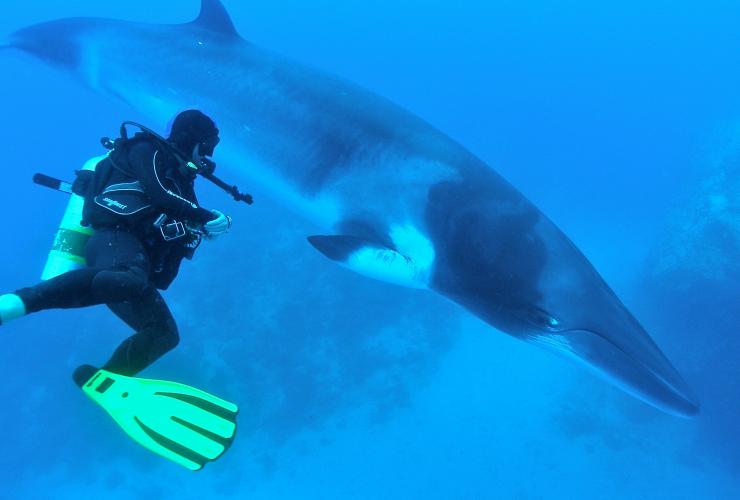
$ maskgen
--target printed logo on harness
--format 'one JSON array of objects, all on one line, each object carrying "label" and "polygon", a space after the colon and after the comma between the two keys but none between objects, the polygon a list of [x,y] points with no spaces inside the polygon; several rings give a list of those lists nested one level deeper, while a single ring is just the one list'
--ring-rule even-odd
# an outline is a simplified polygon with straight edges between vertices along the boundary
[{"label": "printed logo on harness", "polygon": [[109,207],[115,207],[121,210],[125,210],[127,207],[127,205],[121,203],[115,200],[106,197],[102,199],[108,206]]}]

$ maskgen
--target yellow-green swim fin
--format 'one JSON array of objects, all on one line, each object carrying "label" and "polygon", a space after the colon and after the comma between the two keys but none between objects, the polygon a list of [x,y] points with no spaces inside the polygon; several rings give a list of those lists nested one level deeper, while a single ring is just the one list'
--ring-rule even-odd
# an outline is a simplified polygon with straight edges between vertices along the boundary
[{"label": "yellow-green swim fin", "polygon": [[205,464],[218,458],[230,447],[235,435],[238,409],[236,405],[189,386],[174,382],[128,377],[100,369],[81,388],[90,398],[104,408],[124,431],[134,440],[151,451],[194,471],[200,470]]}]

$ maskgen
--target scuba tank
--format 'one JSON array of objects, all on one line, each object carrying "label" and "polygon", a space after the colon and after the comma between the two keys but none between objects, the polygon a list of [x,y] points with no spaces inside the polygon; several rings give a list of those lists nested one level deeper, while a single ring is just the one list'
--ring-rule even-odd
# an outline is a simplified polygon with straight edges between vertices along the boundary
[{"label": "scuba tank", "polygon": [[[88,239],[95,231],[90,227],[82,226],[84,197],[72,192],[59,227],[57,231],[42,274],[41,279],[48,280],[67,272],[85,267],[85,250]],[[104,155],[89,159],[83,166],[82,171],[94,172],[98,163],[108,156]]]}]

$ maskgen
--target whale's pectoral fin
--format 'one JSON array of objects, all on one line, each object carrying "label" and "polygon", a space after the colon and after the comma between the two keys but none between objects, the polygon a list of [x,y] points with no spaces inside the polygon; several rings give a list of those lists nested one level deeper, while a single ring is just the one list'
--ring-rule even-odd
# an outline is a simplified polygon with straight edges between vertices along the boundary
[{"label": "whale's pectoral fin", "polygon": [[397,250],[379,242],[370,239],[346,235],[318,235],[308,237],[308,241],[318,250],[328,258],[358,273],[371,278],[403,286],[422,289],[427,287],[429,276],[429,269],[418,265],[411,256],[402,254]]}]

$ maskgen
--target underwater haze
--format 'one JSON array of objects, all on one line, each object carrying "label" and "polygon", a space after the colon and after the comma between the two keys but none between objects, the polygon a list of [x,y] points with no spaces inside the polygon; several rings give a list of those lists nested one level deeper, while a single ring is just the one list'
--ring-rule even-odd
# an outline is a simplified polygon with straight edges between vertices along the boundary
[{"label": "underwater haze", "polygon": [[[586,255],[687,381],[701,403],[701,414],[689,419],[668,415],[591,375],[582,367],[501,333],[441,296],[368,279],[332,263],[309,245],[299,216],[238,175],[232,165],[220,165],[217,173],[255,195],[254,206],[239,204],[201,179],[197,188],[202,205],[223,210],[235,219],[230,234],[204,243],[164,295],[179,324],[181,344],[140,375],[186,383],[240,403],[239,430],[235,443],[222,459],[194,474],[137,446],[72,383],[71,373],[80,363],[102,363],[130,331],[104,307],[43,312],[0,326],[0,400],[6,402],[0,416],[0,498],[248,499],[733,499],[740,498],[740,78],[740,4],[735,0],[589,2],[585,0],[443,1],[274,0],[269,2],[224,0],[240,35],[251,43],[351,81],[393,101],[446,133],[494,168],[558,225]],[[141,121],[164,134],[168,123],[153,123],[127,104],[101,95],[21,52],[0,49],[4,172],[0,200],[5,225],[0,246],[2,293],[37,283],[66,203],[66,195],[33,185],[35,171],[69,180],[88,158],[102,154],[101,136],[115,137],[122,120]],[[186,23],[198,16],[200,1],[4,1],[0,37],[39,22],[81,16],[159,23]]]}]

